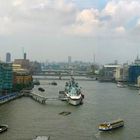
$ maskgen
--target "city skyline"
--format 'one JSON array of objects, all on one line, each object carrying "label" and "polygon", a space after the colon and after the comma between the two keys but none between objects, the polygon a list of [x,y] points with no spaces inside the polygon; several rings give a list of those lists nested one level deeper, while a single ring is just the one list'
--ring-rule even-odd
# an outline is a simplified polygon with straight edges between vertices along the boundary
[{"label": "city skyline", "polygon": [[46,61],[46,60],[53,61],[66,61],[68,56],[71,56],[73,60],[77,60],[87,62],[93,62],[93,55],[95,55],[96,62],[102,64],[114,62],[114,60],[118,60],[119,63],[128,62],[126,61],[132,62],[136,57],[139,53],[139,45],[140,23],[140,1],[136,0],[91,0],[82,1],[80,0],[31,0],[32,1],[24,0],[6,0],[4,1],[0,0],[0,47],[1,49],[0,56],[2,60],[5,60],[5,56],[6,52],[10,52],[12,54],[12,58],[22,58],[22,50],[23,46],[27,53],[27,57],[31,60]]}]

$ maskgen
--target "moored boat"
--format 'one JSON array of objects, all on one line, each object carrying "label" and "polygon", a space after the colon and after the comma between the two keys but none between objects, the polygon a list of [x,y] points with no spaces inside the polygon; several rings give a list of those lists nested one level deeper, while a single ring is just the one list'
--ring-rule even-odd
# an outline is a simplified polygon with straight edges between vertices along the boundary
[{"label": "moored boat", "polygon": [[57,86],[57,84],[54,80],[51,84],[52,85]]},{"label": "moored boat", "polygon": [[126,87],[126,85],[122,84],[124,83],[118,82],[117,85],[117,87],[122,88]]},{"label": "moored boat", "polygon": [[32,140],[50,140],[50,136],[35,136],[37,137]]},{"label": "moored boat", "polygon": [[0,133],[1,133],[7,130],[8,129],[8,125],[2,124],[0,126]]},{"label": "moored boat", "polygon": [[43,92],[45,91],[46,90],[40,87],[37,89],[42,92]]},{"label": "moored boat", "polygon": [[33,84],[36,85],[40,85],[39,79],[38,81],[37,79],[33,81]]},{"label": "moored boat", "polygon": [[121,119],[117,119],[119,120],[113,120],[115,121],[101,123],[99,126],[99,130],[103,131],[107,131],[121,127],[125,126],[124,125],[124,121]]},{"label": "moored boat", "polygon": [[78,105],[82,104],[83,102],[84,95],[82,94],[81,89],[81,87],[80,89],[78,83],[75,82],[74,78],[72,78],[69,83],[67,82],[66,81],[65,89],[64,93],[65,93],[68,103],[75,106]]}]

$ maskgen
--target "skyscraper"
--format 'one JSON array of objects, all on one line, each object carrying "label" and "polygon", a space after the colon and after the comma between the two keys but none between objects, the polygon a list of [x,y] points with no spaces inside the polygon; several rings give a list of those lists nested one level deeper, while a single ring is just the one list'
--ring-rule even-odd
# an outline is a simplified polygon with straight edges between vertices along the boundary
[{"label": "skyscraper", "polygon": [[10,63],[11,61],[11,55],[8,51],[8,53],[6,53],[6,63]]},{"label": "skyscraper", "polygon": [[26,58],[27,54],[25,52],[24,54],[24,60],[26,60]]},{"label": "skyscraper", "polygon": [[72,60],[70,59],[72,59],[71,56],[68,56],[68,64],[70,65]]}]

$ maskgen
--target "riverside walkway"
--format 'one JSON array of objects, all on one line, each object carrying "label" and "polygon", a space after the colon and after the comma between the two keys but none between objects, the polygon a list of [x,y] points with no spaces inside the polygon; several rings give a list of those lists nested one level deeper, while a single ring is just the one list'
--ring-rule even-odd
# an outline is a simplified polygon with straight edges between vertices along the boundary
[{"label": "riverside walkway", "polygon": [[23,95],[20,93],[16,92],[14,93],[9,94],[2,96],[0,96],[0,105],[15,99],[21,97]]}]

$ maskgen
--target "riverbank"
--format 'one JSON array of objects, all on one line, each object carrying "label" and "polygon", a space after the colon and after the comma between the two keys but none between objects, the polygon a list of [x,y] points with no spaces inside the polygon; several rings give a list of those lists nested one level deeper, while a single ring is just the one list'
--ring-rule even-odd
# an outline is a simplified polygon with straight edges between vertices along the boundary
[{"label": "riverbank", "polygon": [[13,92],[15,93],[11,93],[7,95],[1,96],[0,97],[0,105],[4,104],[10,101],[18,98],[23,96],[24,95],[18,92]]}]

